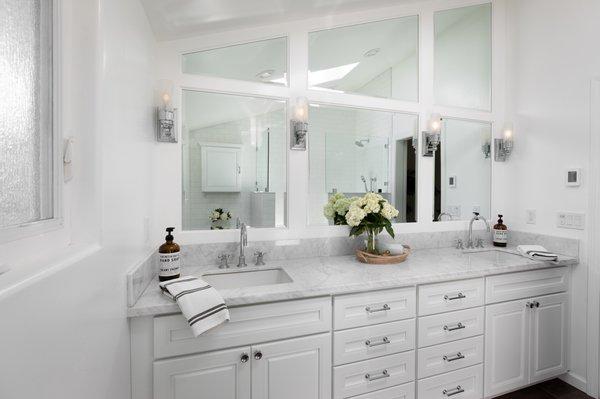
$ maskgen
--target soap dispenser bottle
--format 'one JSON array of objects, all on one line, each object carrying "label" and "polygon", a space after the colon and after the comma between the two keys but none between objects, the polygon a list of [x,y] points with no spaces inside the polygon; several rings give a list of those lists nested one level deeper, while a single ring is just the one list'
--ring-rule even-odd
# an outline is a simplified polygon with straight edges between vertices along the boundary
[{"label": "soap dispenser bottle", "polygon": [[493,230],[493,245],[499,247],[506,247],[508,240],[508,227],[504,224],[502,219],[503,215],[498,214],[498,223],[494,225]]},{"label": "soap dispenser bottle", "polygon": [[166,230],[168,234],[165,238],[166,242],[159,247],[159,281],[165,281],[181,277],[180,276],[180,248],[177,243],[173,242],[174,238],[172,234],[174,227],[168,227]]}]

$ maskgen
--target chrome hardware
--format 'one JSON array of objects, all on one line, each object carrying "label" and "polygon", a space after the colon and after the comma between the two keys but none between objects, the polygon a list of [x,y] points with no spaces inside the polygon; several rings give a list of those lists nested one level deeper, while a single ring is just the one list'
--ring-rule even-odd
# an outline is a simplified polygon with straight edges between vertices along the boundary
[{"label": "chrome hardware", "polygon": [[365,379],[369,381],[373,381],[381,379],[390,377],[390,375],[387,369],[384,369],[379,375],[373,376],[370,374],[369,373],[365,374]]},{"label": "chrome hardware", "polygon": [[482,220],[485,223],[486,227],[486,231],[489,232],[491,231],[490,225],[488,223],[486,219],[477,212],[473,212],[473,216],[469,224],[468,236],[467,245],[467,249],[473,249],[475,248],[473,238],[473,231],[472,229],[474,221],[478,220]]},{"label": "chrome hardware", "polygon": [[367,340],[365,341],[365,345],[368,347],[374,347],[382,345],[390,344],[391,342],[388,337],[383,337],[381,341],[379,342],[372,342],[371,340]]},{"label": "chrome hardware", "polygon": [[263,355],[261,351],[258,351],[254,353],[254,359],[258,360],[262,359]]},{"label": "chrome hardware", "polygon": [[444,300],[448,301],[462,299],[466,298],[466,296],[462,293],[459,292],[456,296],[453,296],[451,297],[447,295],[444,295]]},{"label": "chrome hardware", "polygon": [[246,267],[247,265],[245,259],[244,248],[248,245],[247,236],[247,227],[245,223],[240,221],[239,217],[237,220],[237,224],[239,225],[240,233],[240,242],[239,255],[237,267]]},{"label": "chrome hardware", "polygon": [[443,356],[443,360],[447,362],[451,362],[463,359],[466,357],[460,352],[457,353],[457,354],[451,357],[447,356],[448,355]]},{"label": "chrome hardware", "polygon": [[460,322],[455,325],[456,326],[449,327],[448,325],[444,325],[443,329],[446,331],[453,331],[461,329],[465,329],[467,327]]},{"label": "chrome hardware", "polygon": [[256,258],[255,264],[256,266],[260,266],[265,265],[264,258],[265,252],[261,251],[257,251],[253,254]]},{"label": "chrome hardware", "polygon": [[484,248],[483,239],[479,238],[476,241],[476,247],[479,248]]},{"label": "chrome hardware", "polygon": [[220,269],[229,268],[228,262],[231,256],[227,254],[219,254],[217,258],[219,260],[219,264],[218,266]]},{"label": "chrome hardware", "polygon": [[244,353],[242,354],[240,359],[241,363],[247,363],[249,360],[249,355],[246,353]]},{"label": "chrome hardware", "polygon": [[365,311],[369,313],[373,313],[385,311],[389,311],[391,309],[389,305],[388,304],[384,304],[381,308],[376,308],[374,309],[369,306],[365,307]]},{"label": "chrome hardware", "polygon": [[456,244],[456,249],[460,249],[460,250],[464,249],[464,244],[462,239],[457,239]]},{"label": "chrome hardware", "polygon": [[535,304],[531,302],[527,302],[526,304],[526,308],[533,309],[535,306]]},{"label": "chrome hardware", "polygon": [[463,388],[459,385],[457,387],[453,389],[447,390],[446,389],[442,391],[443,395],[448,397],[465,392]]},{"label": "chrome hardware", "polygon": [[536,301],[532,304],[537,308],[541,307],[540,306],[540,303],[537,301]]}]

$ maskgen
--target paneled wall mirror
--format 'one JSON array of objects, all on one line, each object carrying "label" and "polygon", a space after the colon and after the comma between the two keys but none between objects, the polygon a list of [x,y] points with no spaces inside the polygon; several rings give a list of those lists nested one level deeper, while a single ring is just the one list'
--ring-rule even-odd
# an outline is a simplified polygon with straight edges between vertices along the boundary
[{"label": "paneled wall mirror", "polygon": [[323,208],[329,197],[335,193],[341,193],[349,197],[363,195],[367,192],[378,192],[391,202],[401,212],[395,222],[416,222],[416,154],[412,143],[418,127],[418,117],[413,115],[352,108],[311,104],[309,116],[310,135],[309,148],[309,225],[325,225],[333,223],[323,215]]},{"label": "paneled wall mirror", "polygon": [[238,219],[253,227],[284,227],[286,222],[286,134],[287,130],[286,101],[184,90],[183,95],[182,135],[183,149],[183,228],[187,230],[235,228]]},{"label": "paneled wall mirror", "polygon": [[445,119],[443,123],[441,142],[435,154],[434,221],[469,220],[474,212],[478,212],[488,220],[490,216],[491,196],[491,152],[492,130],[490,123],[455,119]]},{"label": "paneled wall mirror", "polygon": [[343,93],[354,93],[378,97],[399,99],[409,101],[418,101],[418,16],[405,17],[314,32],[309,33],[309,59],[308,86],[312,89]]}]

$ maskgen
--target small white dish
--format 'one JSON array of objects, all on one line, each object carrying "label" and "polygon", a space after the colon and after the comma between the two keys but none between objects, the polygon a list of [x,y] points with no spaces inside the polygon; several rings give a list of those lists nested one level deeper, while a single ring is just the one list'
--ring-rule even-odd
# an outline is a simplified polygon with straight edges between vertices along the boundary
[{"label": "small white dish", "polygon": [[405,249],[403,245],[397,242],[384,240],[382,240],[378,242],[378,249],[383,252],[388,251],[392,255],[400,255],[404,253]]}]

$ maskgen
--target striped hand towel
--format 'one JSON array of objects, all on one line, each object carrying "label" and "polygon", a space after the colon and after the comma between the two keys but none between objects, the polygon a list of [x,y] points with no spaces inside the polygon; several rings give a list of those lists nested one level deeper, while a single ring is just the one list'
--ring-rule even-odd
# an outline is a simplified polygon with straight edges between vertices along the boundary
[{"label": "striped hand towel", "polygon": [[222,297],[217,291],[206,282],[198,277],[191,276],[187,276],[162,282],[159,285],[164,295],[176,301],[189,324],[195,337],[225,322],[230,320],[230,315]]},{"label": "striped hand towel", "polygon": [[558,255],[547,251],[543,246],[537,245],[517,245],[517,251],[524,256],[529,258],[533,260],[556,261],[558,260]]}]

